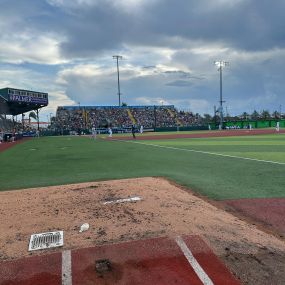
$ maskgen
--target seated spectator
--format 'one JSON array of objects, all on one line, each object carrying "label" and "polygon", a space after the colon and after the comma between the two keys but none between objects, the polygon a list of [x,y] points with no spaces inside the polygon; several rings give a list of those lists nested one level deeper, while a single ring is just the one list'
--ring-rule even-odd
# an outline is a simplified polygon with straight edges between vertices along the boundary
[{"label": "seated spectator", "polygon": [[104,128],[108,125],[112,125],[113,128],[131,128],[132,124],[141,125],[145,128],[164,127],[177,127],[177,125],[181,126],[198,125],[201,123],[201,118],[198,114],[194,115],[192,112],[178,111],[172,104],[167,106],[128,106],[124,107],[110,106],[99,106],[77,107],[72,106],[68,107],[58,107],[56,117],[54,123],[55,128],[60,130],[74,131],[90,129],[95,125],[99,128],[103,127]]}]

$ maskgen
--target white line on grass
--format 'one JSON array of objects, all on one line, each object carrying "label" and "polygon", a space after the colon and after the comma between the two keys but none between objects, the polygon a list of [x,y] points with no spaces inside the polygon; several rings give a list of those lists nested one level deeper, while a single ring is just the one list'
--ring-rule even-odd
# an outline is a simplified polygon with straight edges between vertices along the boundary
[{"label": "white line on grass", "polygon": [[251,158],[237,156],[224,154],[216,153],[212,152],[202,151],[197,150],[180,148],[165,146],[147,143],[137,142],[139,141],[133,141],[119,140],[113,139],[113,140],[122,142],[126,142],[131,143],[144,145],[162,148],[175,150],[191,152],[198,153],[207,154],[224,157],[235,158],[246,160],[261,162],[275,164],[281,165],[285,165],[285,163],[284,162],[280,162],[264,160]]},{"label": "white line on grass", "polygon": [[69,250],[67,250],[62,252],[62,285],[72,285],[72,277],[71,260],[71,251]]},{"label": "white line on grass", "polygon": [[201,281],[204,285],[214,285],[214,284],[207,274],[200,265],[193,255],[191,251],[187,246],[184,241],[179,235],[175,240],[178,246],[179,246],[189,263],[192,267],[195,272],[198,276]]}]

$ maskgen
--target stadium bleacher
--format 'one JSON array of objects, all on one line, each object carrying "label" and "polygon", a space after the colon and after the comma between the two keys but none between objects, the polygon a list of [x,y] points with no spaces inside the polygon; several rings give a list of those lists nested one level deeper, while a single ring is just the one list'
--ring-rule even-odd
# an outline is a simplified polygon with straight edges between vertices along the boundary
[{"label": "stadium bleacher", "polygon": [[113,128],[129,128],[133,125],[140,126],[142,125],[145,128],[168,127],[189,126],[197,123],[197,118],[190,112],[179,111],[172,105],[166,105],[164,106],[124,106],[120,107],[116,106],[58,106],[54,126],[57,129],[75,131],[92,128],[90,127],[94,126],[97,128],[105,128],[109,126]]}]

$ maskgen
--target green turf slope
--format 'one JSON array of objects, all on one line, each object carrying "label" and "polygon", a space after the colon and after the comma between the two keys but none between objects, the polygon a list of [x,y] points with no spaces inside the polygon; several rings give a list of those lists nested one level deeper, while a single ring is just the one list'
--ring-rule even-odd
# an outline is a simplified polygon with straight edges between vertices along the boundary
[{"label": "green turf slope", "polygon": [[219,153],[222,154],[231,155],[256,159],[276,161],[277,162],[285,162],[285,134],[276,134],[272,135],[264,135],[232,137],[223,137],[186,139],[166,140],[149,141],[145,143],[155,144],[163,146],[170,146],[174,147],[191,149],[195,150]]},{"label": "green turf slope", "polygon": [[[1,170],[0,175],[0,189],[2,190],[43,186],[109,179],[150,176],[164,176],[189,187],[199,193],[218,200],[229,199],[259,197],[285,197],[285,165],[279,165],[233,158],[222,157],[199,153],[188,152],[180,150],[163,148],[127,142],[94,141],[88,138],[70,137],[51,137],[31,140],[0,153]],[[154,141],[148,141],[142,143],[170,144],[174,147],[193,148],[191,140]],[[210,139],[203,150],[213,151]],[[201,150],[202,144],[197,144],[196,148]]]}]

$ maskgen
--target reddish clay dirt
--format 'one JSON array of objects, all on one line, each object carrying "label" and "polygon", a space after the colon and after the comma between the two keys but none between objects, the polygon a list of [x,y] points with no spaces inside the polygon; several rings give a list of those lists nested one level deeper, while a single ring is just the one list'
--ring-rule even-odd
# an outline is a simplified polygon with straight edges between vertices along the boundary
[{"label": "reddish clay dirt", "polygon": [[277,234],[282,238],[285,237],[285,198],[260,198],[258,199],[246,199],[230,200],[219,202],[224,208],[237,214],[250,219],[251,223],[258,223]]},{"label": "reddish clay dirt", "polygon": [[14,142],[6,142],[0,143],[0,154],[3,150],[4,151],[16,145],[25,141],[29,139],[30,138],[23,138],[25,139],[18,140]]},{"label": "reddish clay dirt", "polygon": [[[137,140],[154,140],[167,139],[188,138],[198,138],[217,137],[238,136],[260,135],[269,134],[277,134],[276,130],[274,129],[263,129],[245,130],[241,129],[243,130],[231,130],[213,131],[197,133],[189,134],[178,133],[161,135],[146,135],[140,136],[139,133],[136,137]],[[131,133],[129,137],[123,136],[117,136],[113,138],[107,138],[110,139],[133,140],[133,138]],[[278,133],[285,133],[285,130],[280,130]]]},{"label": "reddish clay dirt", "polygon": [[[178,187],[163,178],[138,178],[109,181],[105,181],[10,191],[0,192],[0,263],[26,256],[35,255],[45,255],[46,251],[28,252],[28,245],[31,234],[60,230],[64,230],[64,250],[96,246],[134,240],[146,239],[166,236],[170,238],[187,235],[199,235],[212,248],[214,252],[240,281],[244,285],[284,285],[285,275],[285,245],[284,240],[260,229],[255,225],[237,217],[193,195],[189,189]],[[133,197],[138,195],[142,197],[142,201],[121,203],[105,204],[105,202],[125,198]],[[90,226],[89,230],[79,234],[80,225],[87,222]],[[51,253],[59,250],[55,248],[47,251]],[[30,284],[48,284],[35,282]]]},{"label": "reddish clay dirt", "polygon": [[29,258],[25,258],[10,262],[0,263],[0,285],[33,285],[37,284],[46,285],[55,285],[66,284],[79,285],[88,285],[92,284],[101,285],[148,285],[152,284],[159,285],[199,285],[204,284],[202,276],[198,276],[195,272],[198,268],[188,263],[181,249],[181,242],[184,242],[206,274],[214,284],[233,285],[241,285],[225,266],[217,257],[209,247],[207,243],[197,235],[185,235],[173,238],[163,237],[108,244],[72,250],[70,254],[70,260],[72,265],[68,271],[68,267],[65,261],[68,251],[38,256],[33,256]]}]

